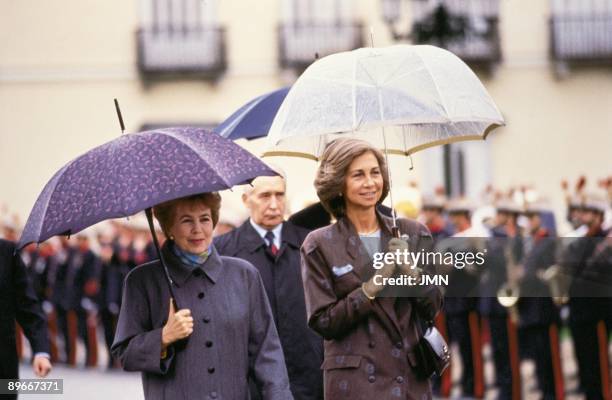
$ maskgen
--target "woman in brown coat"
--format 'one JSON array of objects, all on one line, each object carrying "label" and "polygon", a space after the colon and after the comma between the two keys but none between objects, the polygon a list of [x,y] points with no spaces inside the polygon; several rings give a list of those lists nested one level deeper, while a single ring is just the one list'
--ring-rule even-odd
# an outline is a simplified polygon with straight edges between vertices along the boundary
[{"label": "woman in brown coat", "polygon": [[426,246],[425,242],[432,237],[426,227],[412,220],[398,219],[397,224],[403,239],[392,238],[392,220],[378,213],[375,207],[384,200],[389,190],[387,168],[383,155],[366,142],[354,139],[337,139],[325,148],[315,181],[317,193],[322,203],[337,219],[336,223],[310,233],[302,247],[302,270],[309,326],[325,338],[325,357],[323,362],[325,394],[326,400],[345,399],[431,399],[431,392],[429,380],[418,380],[413,371],[416,362],[411,351],[419,335],[414,321],[433,319],[441,305],[442,298],[438,288],[431,286],[411,287],[410,297],[396,297],[392,289],[381,284],[382,279],[401,274],[412,276],[418,281],[420,269],[404,265],[386,264],[380,269],[373,268],[373,253],[408,249],[413,252]]}]

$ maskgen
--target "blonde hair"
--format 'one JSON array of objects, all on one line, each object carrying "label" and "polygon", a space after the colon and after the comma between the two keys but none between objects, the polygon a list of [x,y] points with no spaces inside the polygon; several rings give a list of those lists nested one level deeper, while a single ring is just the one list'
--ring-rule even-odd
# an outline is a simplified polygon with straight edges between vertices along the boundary
[{"label": "blonde hair", "polygon": [[329,212],[337,219],[345,215],[346,211],[346,206],[345,201],[342,195],[345,187],[346,174],[350,165],[354,159],[368,152],[373,153],[377,160],[383,177],[383,185],[382,194],[377,204],[380,204],[386,197],[389,191],[388,170],[383,154],[369,143],[363,140],[351,138],[339,138],[329,143],[322,154],[320,163],[314,183],[317,194],[323,206]]}]

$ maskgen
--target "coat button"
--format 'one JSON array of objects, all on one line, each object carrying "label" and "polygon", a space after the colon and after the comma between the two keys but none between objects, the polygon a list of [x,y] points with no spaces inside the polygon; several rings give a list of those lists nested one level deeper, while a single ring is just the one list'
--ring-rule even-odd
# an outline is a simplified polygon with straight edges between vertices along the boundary
[{"label": "coat button", "polygon": [[201,320],[205,323],[209,323],[210,322],[210,318],[209,317],[205,317]]},{"label": "coat button", "polygon": [[403,346],[402,342],[397,342],[395,345],[396,348],[401,349],[403,348]]},{"label": "coat button", "polygon": [[402,376],[398,376],[397,378],[396,376],[396,382],[400,383],[400,384],[404,382],[404,378]]},{"label": "coat button", "polygon": [[206,347],[210,347],[208,348],[212,347],[213,343],[212,341],[206,341],[205,343]]},{"label": "coat button", "polygon": [[215,372],[215,368],[213,367],[209,367],[208,369],[208,373],[213,374]]},{"label": "coat button", "polygon": [[376,379],[377,378],[373,375],[371,375],[368,377],[368,381],[371,383],[374,383]]},{"label": "coat button", "polygon": [[210,397],[213,399],[216,399],[218,396],[217,392],[214,391],[210,393]]},{"label": "coat button", "polygon": [[375,343],[372,341],[371,340],[368,344],[369,349],[370,348],[374,348],[375,347]]},{"label": "coat button", "polygon": [[201,275],[202,271],[199,269],[195,269],[193,273],[193,274],[195,277],[199,277]]},{"label": "coat button", "polygon": [[200,299],[204,298],[205,294],[202,292],[201,291],[198,295],[199,300]]}]

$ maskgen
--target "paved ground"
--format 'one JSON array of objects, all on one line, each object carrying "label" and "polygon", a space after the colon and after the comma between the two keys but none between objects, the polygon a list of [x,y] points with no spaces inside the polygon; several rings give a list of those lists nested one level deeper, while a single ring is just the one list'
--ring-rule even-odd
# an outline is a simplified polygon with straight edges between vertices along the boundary
[{"label": "paved ground", "polygon": [[[104,367],[107,361],[106,351],[102,342],[99,347],[99,368],[84,368],[83,358],[84,350],[80,344],[76,354],[81,355],[77,367],[71,368],[59,364],[55,366],[49,378],[64,378],[64,394],[40,396],[22,395],[20,399],[33,399],[98,400],[139,400],[143,398],[141,382],[139,373],[129,373],[118,370],[106,371]],[[573,355],[573,349],[571,341],[566,337],[561,341],[563,367],[565,379],[566,400],[584,400],[583,396],[573,394],[577,386],[577,373]],[[539,394],[536,390],[534,366],[532,362],[523,362],[521,368],[524,395],[523,400],[536,400],[540,398]],[[487,384],[487,389],[486,399],[494,399],[496,392],[492,385],[494,373],[489,346],[484,348],[485,366],[485,377]],[[34,378],[30,366],[23,362],[20,373],[23,378]],[[456,367],[452,369],[454,382],[459,381],[460,369]],[[460,399],[459,387],[455,384],[452,394],[454,399]],[[453,357],[457,357],[458,352],[453,350]],[[26,348],[25,357],[30,352]]]},{"label": "paved ground", "polygon": [[[19,400],[51,400],[55,399],[70,400],[140,400],[144,399],[139,373],[129,373],[121,371],[113,371],[107,372],[102,369],[69,368],[61,365],[56,365],[48,378],[63,379],[64,390],[63,395],[20,395]],[[21,368],[20,372],[21,378],[35,378],[30,367],[24,364]]]}]

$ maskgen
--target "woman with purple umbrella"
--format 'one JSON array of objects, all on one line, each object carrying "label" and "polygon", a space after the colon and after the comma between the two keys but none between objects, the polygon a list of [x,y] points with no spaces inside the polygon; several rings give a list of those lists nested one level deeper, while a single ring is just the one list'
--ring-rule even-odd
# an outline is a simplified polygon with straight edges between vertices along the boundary
[{"label": "woman with purple umbrella", "polygon": [[[146,399],[248,399],[248,377],[252,376],[265,399],[292,399],[282,351],[264,288],[256,268],[244,260],[220,256],[212,244],[213,230],[219,219],[221,199],[217,193],[202,193],[169,201],[153,207],[153,211],[167,239],[161,250],[171,278],[175,302],[167,300],[171,297],[160,262],[156,261],[139,266],[126,277],[122,304],[112,353],[121,359],[124,370],[141,371]],[[176,310],[175,303],[180,304],[182,309]]]}]

